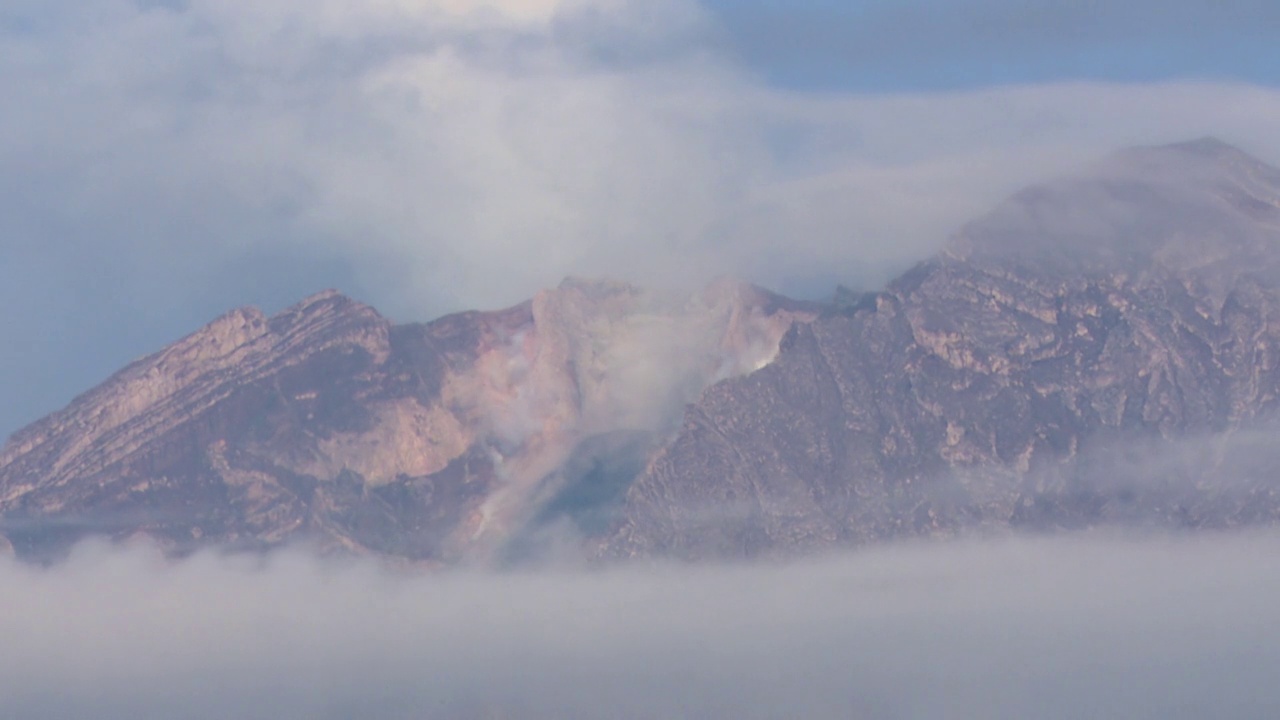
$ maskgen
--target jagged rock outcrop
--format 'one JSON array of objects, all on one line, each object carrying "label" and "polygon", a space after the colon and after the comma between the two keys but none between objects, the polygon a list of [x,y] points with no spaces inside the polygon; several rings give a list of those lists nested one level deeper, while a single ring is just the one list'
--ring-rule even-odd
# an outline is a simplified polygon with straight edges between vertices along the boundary
[{"label": "jagged rock outcrop", "polygon": [[807,313],[803,306],[737,282],[721,282],[691,300],[667,301],[623,284],[572,281],[504,311],[459,313],[427,324],[393,325],[372,309],[333,292],[321,293],[269,319],[256,309],[236,310],[156,354],[137,361],[63,410],[15,434],[0,453],[0,534],[22,557],[51,558],[85,535],[148,536],[175,553],[210,545],[257,548],[303,538],[334,550],[375,551],[434,563],[492,554],[567,481],[557,470],[590,435],[662,426],[707,384],[767,363],[793,317]]},{"label": "jagged rock outcrop", "polygon": [[775,362],[757,372],[716,384],[687,412],[681,429],[628,490],[621,527],[597,549],[604,555],[747,556],[896,538],[952,534],[975,528],[1058,528],[1119,521],[1182,527],[1219,527],[1280,520],[1280,453],[1263,441],[1280,392],[1280,172],[1212,139],[1185,144],[1123,151],[1079,176],[1028,189],[962,230],[939,257],[919,265],[881,292],[841,301],[836,312],[790,329]]}]

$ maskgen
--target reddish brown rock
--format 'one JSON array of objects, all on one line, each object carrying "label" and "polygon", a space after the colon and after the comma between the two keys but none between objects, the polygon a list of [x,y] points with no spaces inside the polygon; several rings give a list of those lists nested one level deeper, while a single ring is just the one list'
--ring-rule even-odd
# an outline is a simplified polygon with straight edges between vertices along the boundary
[{"label": "reddish brown rock", "polygon": [[[556,470],[586,436],[636,426],[657,427],[706,384],[766,360],[794,315],[766,293],[731,283],[705,296],[671,306],[627,285],[571,281],[522,305],[498,312],[468,312],[420,325],[393,326],[372,309],[332,292],[321,293],[269,319],[254,308],[235,310],[160,352],[138,361],[62,410],[16,434],[0,454],[0,529],[25,557],[53,556],[86,534],[148,535],[174,552],[211,545],[267,547],[302,538],[332,549],[389,553],[427,561],[449,561],[492,554],[555,492]],[[637,345],[667,343],[671,355],[647,370],[634,354]],[[682,373],[672,398],[652,394],[672,386],[661,373]]]}]

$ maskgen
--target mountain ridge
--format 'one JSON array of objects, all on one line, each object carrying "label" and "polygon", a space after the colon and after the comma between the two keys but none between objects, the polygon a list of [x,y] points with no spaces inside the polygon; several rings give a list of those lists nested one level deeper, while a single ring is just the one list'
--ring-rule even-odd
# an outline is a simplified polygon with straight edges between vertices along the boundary
[{"label": "mountain ridge", "polygon": [[[1214,150],[1192,176],[1143,175],[1124,165],[1126,194],[1111,196],[1114,158],[1102,179],[1070,178],[1028,188],[961,230],[943,253],[909,271],[856,310],[793,326],[775,363],[757,373],[716,385],[630,492],[624,525],[598,550],[607,556],[672,555],[692,558],[765,554],[906,537],[949,535],[970,529],[1082,527],[1126,518],[1164,527],[1219,527],[1280,519],[1275,480],[1268,472],[1250,477],[1247,506],[1214,491],[1213,474],[1227,469],[1221,459],[1187,468],[1184,478],[1142,477],[1141,469],[1107,465],[1106,437],[1153,442],[1232,432],[1275,414],[1280,350],[1275,262],[1280,243],[1280,179],[1248,194],[1263,203],[1239,205],[1238,194],[1220,192],[1223,179],[1233,177],[1232,154]],[[1168,185],[1196,199],[1194,222],[1168,224]],[[1061,221],[1095,206],[1102,197],[1122,211],[1086,217],[1085,231]],[[1138,152],[1178,166],[1186,159],[1186,147]],[[703,523],[698,514],[719,506],[741,508]]]},{"label": "mountain ridge", "polygon": [[[525,507],[589,431],[657,423],[669,402],[682,401],[715,377],[761,361],[788,318],[808,307],[736,281],[720,281],[682,304],[663,301],[625,283],[571,279],[504,311],[456,313],[425,324],[394,325],[371,308],[330,290],[314,295],[270,318],[254,308],[237,308],[157,353],[141,358],[59,411],[15,434],[0,452],[0,527],[21,553],[59,552],[78,524],[85,530],[146,534],[177,551],[211,542],[256,546],[306,535],[333,549],[380,552],[417,526],[423,538],[401,544],[402,555],[496,553],[509,529],[536,510]],[[699,353],[676,364],[677,374],[659,383],[674,399],[645,396],[650,368],[627,361],[630,345],[667,342],[673,357]],[[46,543],[36,539],[43,517],[51,534]]]},{"label": "mountain ridge", "polygon": [[1107,437],[1158,443],[1249,430],[1275,415],[1280,385],[1280,222],[1280,172],[1215,139],[1116,152],[1082,173],[1028,187],[960,229],[939,253],[873,293],[846,293],[833,303],[803,303],[730,279],[676,302],[622,283],[574,278],[504,311],[457,313],[428,323],[393,324],[371,308],[327,290],[269,318],[253,308],[233,310],[183,340],[130,365],[58,412],[14,434],[0,452],[0,533],[21,557],[53,557],[87,534],[146,535],[176,554],[211,545],[265,548],[306,537],[331,551],[384,553],[427,563],[485,562],[530,555],[522,546],[579,546],[596,558],[755,556],[990,528],[1044,529],[1129,521],[1176,527],[1215,527],[1280,519],[1278,484],[1256,470],[1230,492],[1215,492],[1206,479],[1232,465],[1203,452],[1174,480],[1116,471]]}]

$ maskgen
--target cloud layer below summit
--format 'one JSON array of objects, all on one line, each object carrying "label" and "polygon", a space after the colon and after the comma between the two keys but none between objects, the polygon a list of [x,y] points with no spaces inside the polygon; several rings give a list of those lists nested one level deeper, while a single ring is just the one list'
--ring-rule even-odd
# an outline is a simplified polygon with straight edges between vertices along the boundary
[{"label": "cloud layer below summit", "polygon": [[1277,716],[1280,701],[1273,670],[1280,662],[1280,614],[1273,600],[1280,589],[1280,543],[1274,535],[1186,538],[1067,537],[891,547],[785,565],[627,567],[592,573],[406,575],[359,563],[323,562],[288,552],[263,561],[202,556],[169,566],[144,551],[85,546],[65,565],[41,571],[0,562],[6,601],[0,620],[0,697],[9,716],[30,719],[70,717],[292,718],[730,718],[1085,718],[1240,719]]}]

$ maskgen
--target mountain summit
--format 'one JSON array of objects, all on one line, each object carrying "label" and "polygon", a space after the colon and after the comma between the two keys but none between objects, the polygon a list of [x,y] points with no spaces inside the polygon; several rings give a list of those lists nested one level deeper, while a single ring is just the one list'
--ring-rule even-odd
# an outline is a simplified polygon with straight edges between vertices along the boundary
[{"label": "mountain summit", "polygon": [[793,325],[775,362],[755,374],[718,384],[690,410],[683,428],[631,487],[624,522],[602,551],[614,554],[737,555],[1014,527],[1037,530],[1116,523],[1196,528],[1221,527],[1280,519],[1280,478],[1258,467],[1277,467],[1265,438],[1280,392],[1280,172],[1222,143],[1205,140],[1185,144],[1125,150],[1076,175],[1026,189],[960,230],[941,255],[916,267],[848,311]]},{"label": "mountain summit", "polygon": [[427,324],[392,325],[370,308],[333,292],[321,293],[270,319],[252,308],[234,311],[160,352],[136,362],[60,411],[14,435],[0,454],[0,534],[24,558],[53,558],[84,535],[148,536],[176,554],[209,545],[262,548],[304,538],[330,549],[388,554],[430,563],[495,560],[568,541],[599,557],[671,555],[689,558],[787,553],[834,545],[1007,528],[1045,529],[1118,523],[1198,528],[1274,521],[1280,517],[1280,489],[1265,436],[1280,386],[1280,172],[1217,140],[1123,150],[1077,174],[1026,189],[959,230],[943,251],[877,292],[851,296],[828,306],[792,301],[742,283],[725,280],[688,299],[661,298],[624,284],[571,280],[511,309],[448,316]]}]

